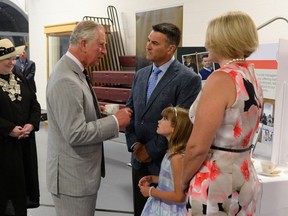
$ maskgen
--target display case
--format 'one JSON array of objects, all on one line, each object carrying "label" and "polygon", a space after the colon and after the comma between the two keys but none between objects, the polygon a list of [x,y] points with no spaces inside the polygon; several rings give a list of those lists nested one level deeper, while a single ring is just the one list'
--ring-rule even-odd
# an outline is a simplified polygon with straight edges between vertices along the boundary
[{"label": "display case", "polygon": [[77,24],[79,22],[69,22],[71,23],[67,23],[52,25],[48,25],[44,27],[44,29],[46,36],[46,48],[47,64],[46,62],[47,68],[47,80],[52,72],[53,68],[56,63],[67,50],[69,45],[69,41],[70,35],[73,30]]}]

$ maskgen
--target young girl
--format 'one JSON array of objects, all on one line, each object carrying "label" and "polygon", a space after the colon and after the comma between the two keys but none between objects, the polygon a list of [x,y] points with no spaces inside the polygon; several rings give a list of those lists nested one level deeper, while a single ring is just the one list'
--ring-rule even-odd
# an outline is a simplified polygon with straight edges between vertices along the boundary
[{"label": "young girl", "polygon": [[[144,197],[149,197],[142,212],[141,216],[160,216],[185,215],[185,195],[181,189],[181,182],[183,163],[183,155],[185,147],[192,129],[192,124],[188,116],[188,111],[179,107],[168,107],[163,110],[161,114],[163,117],[158,123],[157,133],[166,137],[168,141],[168,149],[162,161],[160,172],[159,176],[146,176],[140,179],[139,183],[140,191]],[[157,189],[149,185],[157,183],[158,184]]]}]

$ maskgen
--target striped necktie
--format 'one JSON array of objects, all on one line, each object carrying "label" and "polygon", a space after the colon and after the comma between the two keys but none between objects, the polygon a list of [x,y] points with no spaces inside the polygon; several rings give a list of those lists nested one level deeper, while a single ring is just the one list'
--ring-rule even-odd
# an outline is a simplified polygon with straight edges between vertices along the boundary
[{"label": "striped necktie", "polygon": [[151,74],[148,85],[147,92],[147,103],[149,99],[157,84],[158,76],[161,71],[162,73],[161,69],[160,69],[156,67]]}]

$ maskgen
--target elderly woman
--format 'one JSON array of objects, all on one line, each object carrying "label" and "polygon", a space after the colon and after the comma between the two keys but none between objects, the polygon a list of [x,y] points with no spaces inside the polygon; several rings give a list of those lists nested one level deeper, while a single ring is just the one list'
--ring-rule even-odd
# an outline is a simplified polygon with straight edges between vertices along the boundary
[{"label": "elderly woman", "polygon": [[187,206],[189,215],[215,215],[219,216],[226,215],[254,215],[259,187],[259,182],[252,162],[250,153],[254,134],[258,127],[263,106],[262,90],[255,76],[253,64],[249,64],[245,59],[258,48],[258,37],[255,25],[251,18],[243,12],[230,12],[210,21],[207,29],[205,45],[209,53],[209,60],[217,63],[222,67],[211,74],[208,78],[202,91],[190,109],[190,116],[194,124],[194,127],[187,145],[184,161],[183,182],[183,189],[187,189],[188,201]]},{"label": "elderly woman", "polygon": [[39,207],[39,190],[38,175],[35,133],[39,128],[40,117],[41,113],[40,106],[33,91],[28,84],[26,79],[19,75],[15,75],[11,72],[15,64],[15,57],[24,50],[24,46],[14,47],[13,43],[7,39],[2,39],[0,42],[0,99],[1,103],[0,110],[0,195],[0,215],[14,215],[23,216],[27,215],[27,207]]}]

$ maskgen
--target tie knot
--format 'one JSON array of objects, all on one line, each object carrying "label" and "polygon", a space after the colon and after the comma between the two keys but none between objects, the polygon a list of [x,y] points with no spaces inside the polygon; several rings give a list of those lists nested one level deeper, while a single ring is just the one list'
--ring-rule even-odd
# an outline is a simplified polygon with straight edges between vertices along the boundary
[{"label": "tie knot", "polygon": [[88,75],[86,68],[85,70],[84,68],[83,73],[86,75]]},{"label": "tie knot", "polygon": [[160,68],[156,67],[155,67],[153,71],[154,74],[157,75],[161,72],[162,72]]}]

